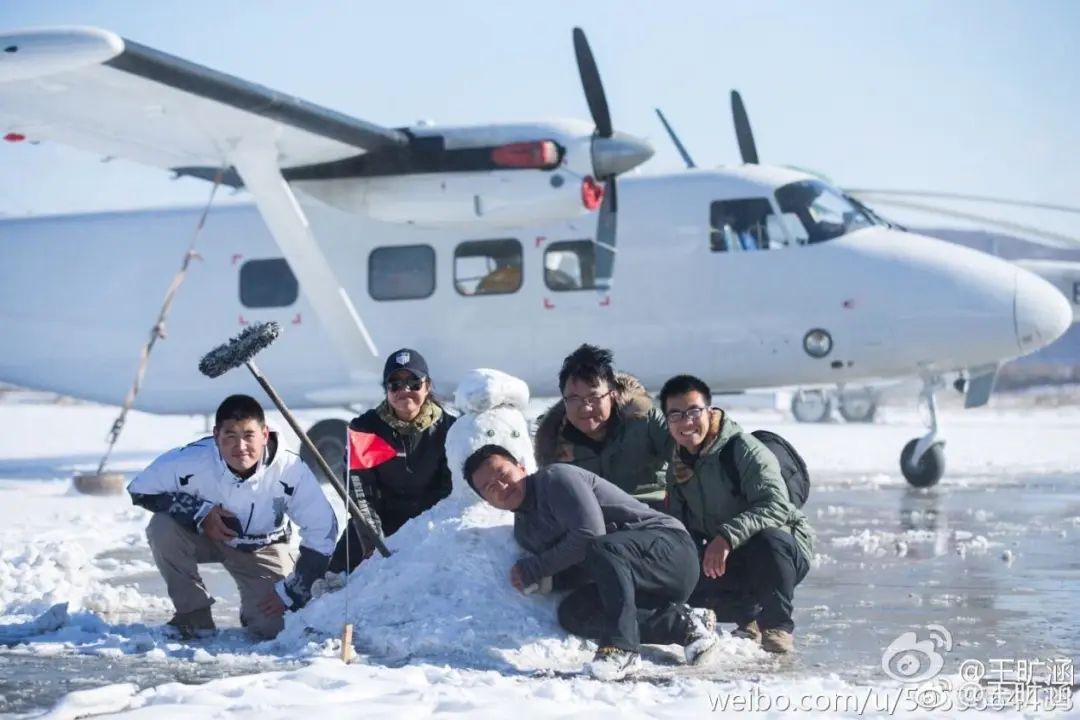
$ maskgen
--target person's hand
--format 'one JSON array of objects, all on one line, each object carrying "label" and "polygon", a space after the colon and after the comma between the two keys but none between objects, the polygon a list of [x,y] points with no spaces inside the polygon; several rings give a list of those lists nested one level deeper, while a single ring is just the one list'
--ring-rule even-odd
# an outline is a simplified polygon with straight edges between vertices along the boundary
[{"label": "person's hand", "polygon": [[706,547],[702,564],[702,568],[705,575],[710,578],[718,578],[724,575],[726,568],[726,563],[728,558],[732,551],[730,544],[723,536],[716,536]]},{"label": "person's hand", "polygon": [[237,517],[232,513],[219,506],[214,506],[207,514],[203,520],[201,526],[202,531],[205,536],[214,541],[221,542],[225,542],[230,539],[234,538],[238,535],[225,524],[223,518],[227,517],[232,518]]},{"label": "person's hand", "polygon": [[515,563],[511,569],[510,576],[510,580],[513,587],[520,592],[524,592],[525,588],[525,585],[522,571],[519,564]]},{"label": "person's hand", "polygon": [[272,590],[258,605],[259,610],[265,615],[271,617],[282,616],[288,608],[285,605],[276,591]]}]

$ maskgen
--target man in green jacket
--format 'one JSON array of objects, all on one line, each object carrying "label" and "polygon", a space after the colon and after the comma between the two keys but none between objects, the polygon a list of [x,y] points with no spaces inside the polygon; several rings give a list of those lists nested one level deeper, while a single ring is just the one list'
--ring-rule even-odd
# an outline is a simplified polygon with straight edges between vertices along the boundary
[{"label": "man in green jacket", "polygon": [[[711,390],[702,380],[684,374],[667,380],[659,398],[676,446],[668,469],[667,500],[669,513],[681,519],[701,548],[702,575],[689,603],[693,606],[713,609],[720,620],[738,624],[737,635],[760,641],[764,650],[783,654],[794,650],[792,616],[794,588],[808,573],[813,551],[813,533],[805,516],[792,504],[776,456],[758,440],[741,429],[723,410],[711,407]],[[738,477],[730,477],[721,461],[720,452],[732,440]]]},{"label": "man in green jacket", "polygon": [[655,507],[661,507],[663,500],[664,469],[674,446],[662,414],[655,407],[645,388],[633,377],[623,374],[616,375],[612,367],[613,357],[610,351],[584,343],[564,360],[558,379],[562,400],[546,412],[535,435],[535,453],[538,466],[542,467],[558,462],[574,464],[610,481],[624,491]]}]

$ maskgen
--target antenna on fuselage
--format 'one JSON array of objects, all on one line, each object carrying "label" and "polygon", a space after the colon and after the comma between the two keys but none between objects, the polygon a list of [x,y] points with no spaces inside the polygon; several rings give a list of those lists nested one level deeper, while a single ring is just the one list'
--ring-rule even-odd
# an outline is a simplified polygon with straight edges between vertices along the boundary
[{"label": "antenna on fuselage", "polygon": [[654,108],[657,115],[688,169],[695,169],[696,165],[683,144],[659,108]]}]

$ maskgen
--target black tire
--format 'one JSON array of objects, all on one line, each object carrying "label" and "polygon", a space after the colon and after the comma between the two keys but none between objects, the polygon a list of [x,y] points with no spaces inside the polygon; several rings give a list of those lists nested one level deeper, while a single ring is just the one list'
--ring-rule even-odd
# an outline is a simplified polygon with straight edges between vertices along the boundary
[{"label": "black tire", "polygon": [[877,406],[876,401],[872,398],[865,402],[860,400],[848,401],[841,395],[838,409],[841,416],[847,423],[872,423],[876,415]]},{"label": "black tire", "polygon": [[900,459],[900,464],[902,473],[909,484],[917,488],[925,488],[934,486],[939,482],[945,471],[945,455],[943,447],[940,443],[932,445],[926,452],[916,465],[912,463],[912,459],[918,439],[913,439],[904,446]]},{"label": "black tire", "polygon": [[791,410],[793,416],[799,423],[819,423],[828,421],[831,414],[832,405],[831,400],[826,394],[818,391],[809,391],[803,394],[803,398],[808,398],[812,395],[818,395],[821,399],[820,405],[809,402],[801,402],[798,392],[792,397]]},{"label": "black tire", "polygon": [[[312,442],[329,465],[338,479],[344,478],[345,468],[346,438],[348,423],[344,420],[335,418],[322,420],[314,424],[307,433]],[[300,455],[321,483],[328,482],[318,463],[302,444]]]}]

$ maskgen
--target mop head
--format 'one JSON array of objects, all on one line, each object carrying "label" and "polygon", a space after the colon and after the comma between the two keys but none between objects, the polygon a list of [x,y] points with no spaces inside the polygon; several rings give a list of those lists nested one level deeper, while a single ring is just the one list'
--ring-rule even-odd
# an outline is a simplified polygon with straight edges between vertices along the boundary
[{"label": "mop head", "polygon": [[266,322],[252,325],[244,330],[231,340],[215,348],[204,355],[199,364],[199,371],[211,378],[219,377],[226,372],[247,362],[276,339],[282,330],[277,322]]}]

